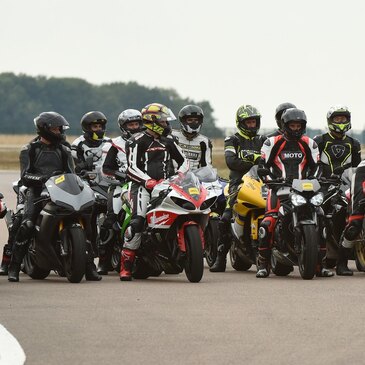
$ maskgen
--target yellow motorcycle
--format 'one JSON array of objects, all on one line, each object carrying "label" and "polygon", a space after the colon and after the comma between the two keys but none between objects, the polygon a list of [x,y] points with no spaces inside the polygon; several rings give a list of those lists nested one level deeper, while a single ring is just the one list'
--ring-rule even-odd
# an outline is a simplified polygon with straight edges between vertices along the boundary
[{"label": "yellow motorcycle", "polygon": [[236,200],[233,206],[233,220],[231,224],[231,229],[233,241],[230,250],[230,258],[232,267],[238,271],[246,271],[250,268],[252,264],[256,264],[256,260],[258,252],[258,236],[259,226],[264,216],[266,204],[267,188],[260,179],[257,172],[257,166],[253,166],[243,177],[237,196]]}]

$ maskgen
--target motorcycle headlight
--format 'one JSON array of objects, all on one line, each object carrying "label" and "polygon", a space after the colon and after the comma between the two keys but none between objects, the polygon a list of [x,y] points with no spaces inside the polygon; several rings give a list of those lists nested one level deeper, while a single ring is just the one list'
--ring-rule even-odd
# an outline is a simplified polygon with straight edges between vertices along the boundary
[{"label": "motorcycle headlight", "polygon": [[306,199],[302,196],[298,194],[292,194],[291,197],[291,203],[296,207],[303,205],[307,203]]},{"label": "motorcycle headlight", "polygon": [[201,210],[205,210],[212,206],[216,201],[217,199],[218,198],[215,197],[211,198],[207,200],[201,204]]},{"label": "motorcycle headlight", "polygon": [[317,193],[317,194],[313,196],[310,200],[310,203],[314,205],[315,206],[319,206],[323,203],[324,199],[324,197],[323,193]]}]

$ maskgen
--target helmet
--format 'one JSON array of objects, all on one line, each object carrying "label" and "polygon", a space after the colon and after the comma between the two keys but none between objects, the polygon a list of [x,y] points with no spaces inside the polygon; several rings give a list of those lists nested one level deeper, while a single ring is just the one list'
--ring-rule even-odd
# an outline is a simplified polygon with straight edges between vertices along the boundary
[{"label": "helmet", "polygon": [[[91,111],[85,114],[84,114],[80,121],[82,129],[84,132],[84,136],[87,140],[95,142],[101,142],[105,135],[107,120],[106,116],[101,112],[99,111]],[[98,123],[102,124],[102,130],[100,131],[95,132],[91,130],[91,125]]]},{"label": "helmet", "polygon": [[[349,130],[351,129],[351,114],[347,106],[341,105],[337,105],[332,107],[331,107],[329,111],[327,113],[327,122],[329,130],[340,134],[344,134]],[[347,120],[345,122],[335,123],[332,119],[337,116],[345,116]]]},{"label": "helmet", "polygon": [[[200,131],[203,123],[204,115],[203,111],[199,106],[193,105],[185,105],[180,111],[178,115],[181,126],[181,129],[184,134],[186,134],[191,137],[195,137]],[[187,123],[186,120],[191,117],[193,118],[197,118],[198,120],[197,122],[191,123]]]},{"label": "helmet", "polygon": [[[144,126],[148,129],[162,136],[166,136],[171,133],[171,129],[170,122],[176,120],[176,118],[172,111],[164,105],[157,103],[153,103],[144,107],[141,112]],[[166,121],[167,123],[166,127],[160,124],[161,121]]]},{"label": "helmet", "polygon": [[282,129],[281,123],[281,119],[282,115],[285,111],[286,110],[290,108],[296,108],[296,106],[294,104],[287,102],[278,105],[275,111],[275,118],[277,125],[280,130]]},{"label": "helmet", "polygon": [[[141,131],[142,125],[143,125],[142,118],[140,111],[133,109],[127,109],[120,113],[118,117],[118,124],[120,129],[122,133],[123,138],[128,138],[133,134]],[[138,122],[139,124],[139,128],[135,129],[129,129],[127,125],[130,122]]]},{"label": "helmet", "polygon": [[[40,114],[35,118],[34,117],[34,122],[38,135],[44,138],[48,141],[53,144],[57,144],[65,140],[65,130],[69,128],[69,124],[63,116],[56,112],[50,111],[52,112],[44,112]],[[61,133],[57,134],[50,131],[50,129],[55,127],[59,127]]]},{"label": "helmet", "polygon": [[[236,125],[239,131],[239,133],[241,133],[247,136],[251,137],[255,136],[260,128],[260,123],[261,115],[257,108],[251,105],[243,105],[237,110],[236,117]],[[253,128],[248,128],[245,121],[249,119],[255,119],[256,121],[256,126]]]},{"label": "helmet", "polygon": [[[288,108],[282,115],[281,124],[282,122],[282,128],[284,132],[284,134],[288,139],[297,140],[304,134],[306,129],[307,119],[305,112],[299,109],[295,108]],[[289,123],[291,122],[300,122],[301,124],[301,129],[296,131],[294,131],[289,128]]]}]

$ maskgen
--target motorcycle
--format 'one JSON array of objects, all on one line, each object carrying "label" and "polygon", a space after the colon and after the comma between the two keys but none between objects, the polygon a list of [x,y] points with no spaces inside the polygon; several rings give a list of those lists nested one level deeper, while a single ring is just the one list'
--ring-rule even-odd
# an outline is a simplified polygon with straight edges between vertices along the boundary
[{"label": "motorcycle", "polygon": [[238,271],[246,271],[254,264],[256,264],[258,252],[258,236],[259,226],[264,216],[266,204],[266,199],[267,192],[266,188],[258,175],[258,167],[254,166],[243,176],[236,200],[233,206],[233,218],[231,225],[232,243],[230,249],[230,258],[232,267]]},{"label": "motorcycle", "polygon": [[226,203],[226,199],[224,193],[224,188],[227,183],[225,179],[218,177],[216,169],[208,166],[205,166],[194,171],[195,176],[196,175],[203,186],[217,196],[216,202],[212,205],[207,226],[204,232],[205,243],[204,256],[209,267],[213,265],[217,256],[217,252],[219,232],[218,228],[220,217],[223,213]]},{"label": "motorcycle", "polygon": [[93,193],[89,186],[76,175],[68,173],[50,177],[45,184],[45,188],[34,204],[42,204],[42,209],[37,219],[35,237],[30,240],[28,250],[24,259],[24,270],[32,279],[43,279],[47,277],[52,269],[66,277],[69,282],[76,283],[81,281],[85,272],[87,250],[86,231],[90,219],[95,198]]},{"label": "motorcycle", "polygon": [[276,179],[272,180],[266,180],[265,183],[270,189],[277,189],[277,196],[280,200],[280,205],[274,230],[274,239],[271,258],[271,268],[274,274],[278,276],[286,276],[293,271],[293,266],[299,266],[299,271],[302,278],[308,280],[312,279],[316,273],[320,243],[323,238],[324,226],[324,214],[321,206],[324,199],[323,193],[320,191],[321,187],[317,179],[295,179],[291,182],[281,179]]},{"label": "motorcycle", "polygon": [[153,188],[151,195],[151,200],[147,209],[146,226],[142,235],[141,245],[136,254],[135,266],[132,274],[134,278],[144,279],[150,276],[157,276],[163,271],[168,274],[178,274],[184,270],[189,282],[199,282],[203,275],[204,266],[203,262],[204,244],[204,232],[208,223],[210,208],[217,201],[216,192],[207,189],[200,184],[199,180],[190,170],[180,181],[175,177],[162,181]]}]

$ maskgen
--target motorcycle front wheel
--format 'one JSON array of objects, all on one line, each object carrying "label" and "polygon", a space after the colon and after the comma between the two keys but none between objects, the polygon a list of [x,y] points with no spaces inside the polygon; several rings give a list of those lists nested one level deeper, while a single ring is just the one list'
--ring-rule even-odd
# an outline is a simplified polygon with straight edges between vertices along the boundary
[{"label": "motorcycle front wheel", "polygon": [[74,283],[79,283],[82,279],[85,273],[86,259],[86,241],[84,232],[81,227],[73,227],[68,230],[68,254],[64,258],[64,266],[66,275],[69,282]]},{"label": "motorcycle front wheel", "polygon": [[302,225],[302,231],[300,245],[300,254],[298,258],[299,270],[301,277],[306,280],[311,280],[314,276],[316,272],[317,263],[318,257],[318,237],[316,229],[314,225]]},{"label": "motorcycle front wheel", "polygon": [[204,269],[202,240],[201,239],[198,226],[194,225],[189,225],[185,227],[185,241],[186,251],[185,272],[187,277],[190,282],[199,282],[202,278]]}]

